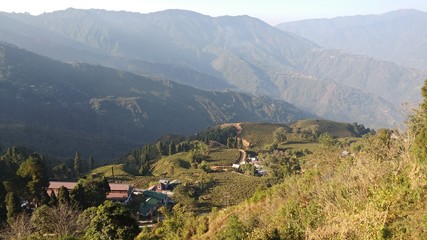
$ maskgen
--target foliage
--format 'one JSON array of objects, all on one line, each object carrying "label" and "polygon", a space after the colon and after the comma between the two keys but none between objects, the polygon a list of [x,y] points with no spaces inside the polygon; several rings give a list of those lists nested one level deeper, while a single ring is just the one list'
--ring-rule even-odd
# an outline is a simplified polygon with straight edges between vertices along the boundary
[{"label": "foliage", "polygon": [[422,88],[421,93],[423,97],[423,101],[420,106],[418,112],[417,110],[410,120],[411,124],[410,126],[412,131],[415,133],[415,138],[414,143],[413,150],[418,157],[418,158],[424,160],[422,161],[427,161],[427,79]]},{"label": "foliage", "polygon": [[8,192],[6,195],[5,199],[6,203],[7,219],[8,223],[11,224],[14,220],[14,219],[21,211],[21,206],[20,201],[17,195],[13,192]]},{"label": "foliage", "polygon": [[323,145],[323,146],[328,147],[334,146],[336,142],[332,136],[330,134],[326,133],[322,133],[318,138],[318,142]]},{"label": "foliage", "polygon": [[77,184],[74,188],[71,193],[71,199],[82,209],[86,209],[93,206],[98,206],[103,203],[106,199],[106,193],[110,191],[110,188],[107,180],[103,177],[99,178],[87,179],[80,179]]},{"label": "foliage", "polygon": [[83,226],[80,226],[78,220],[80,212],[75,208],[70,205],[66,204],[61,204],[55,207],[49,207],[44,205],[36,209],[32,215],[30,220],[33,227],[38,236],[41,237],[47,234],[52,234],[60,239],[64,238],[68,236],[80,236],[82,233]]},{"label": "foliage", "polygon": [[244,226],[241,221],[234,215],[229,218],[227,223],[223,232],[221,233],[220,234],[218,239],[225,240],[237,240],[246,239],[246,230]]},{"label": "foliage", "polygon": [[70,205],[71,203],[71,199],[69,191],[66,187],[62,186],[58,189],[58,203],[62,205]]},{"label": "foliage", "polygon": [[240,154],[238,150],[234,149],[223,149],[217,148],[219,149],[211,149],[208,154],[207,159],[207,163],[210,165],[215,165],[219,166],[224,165],[230,165],[230,166],[238,161]]},{"label": "foliage", "polygon": [[80,157],[80,155],[77,151],[75,154],[74,163],[74,171],[76,175],[77,176],[81,176],[79,175],[83,172],[82,165],[82,161]]},{"label": "foliage", "polygon": [[129,211],[125,206],[119,203],[115,203],[110,201],[104,201],[106,202],[96,208],[96,211],[91,210],[87,211],[91,214],[90,222],[85,234],[85,239],[114,240],[122,240],[134,239],[139,232],[138,224]]},{"label": "foliage", "polygon": [[32,155],[20,165],[17,171],[17,175],[23,178],[26,183],[26,187],[27,193],[26,193],[29,198],[28,200],[32,200],[35,199],[36,203],[40,202],[43,191],[47,188],[49,182],[45,167],[42,160],[40,156],[34,154]]},{"label": "foliage", "polygon": [[277,128],[273,133],[273,136],[274,142],[278,143],[282,143],[282,142],[286,141],[287,138],[286,135],[288,133],[287,129],[283,127],[281,127]]},{"label": "foliage", "polygon": [[194,213],[190,211],[185,207],[179,204],[178,204],[173,207],[172,211],[167,210],[166,208],[162,208],[161,211],[165,218],[157,229],[155,229],[155,237],[162,239],[179,240],[184,239],[188,239],[192,236],[204,233],[203,227],[206,222],[204,218],[200,218],[200,221],[197,221],[197,218]]}]

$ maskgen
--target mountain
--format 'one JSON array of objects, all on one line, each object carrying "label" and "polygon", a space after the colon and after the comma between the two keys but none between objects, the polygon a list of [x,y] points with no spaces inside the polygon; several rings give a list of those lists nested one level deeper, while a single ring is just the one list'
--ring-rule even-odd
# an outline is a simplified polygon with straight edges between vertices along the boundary
[{"label": "mountain", "polygon": [[203,89],[231,89],[285,100],[303,109],[332,120],[358,122],[371,127],[389,127],[398,125],[405,117],[399,110],[400,103],[417,101],[420,95],[418,90],[427,74],[420,71],[405,68],[389,62],[380,61],[370,58],[322,48],[315,43],[291,33],[281,31],[257,19],[247,16],[232,17],[228,16],[214,18],[193,12],[178,10],[170,10],[147,14],[98,10],[88,10],[68,9],[66,10],[34,16],[23,14],[0,13],[0,39],[47,56],[64,61],[83,61],[129,71],[138,74],[158,76],[160,73],[165,78]]},{"label": "mountain", "polygon": [[247,121],[288,122],[312,116],[281,100],[275,100],[265,97],[258,97],[236,92],[203,91],[163,79],[145,77],[104,67],[86,64],[69,64],[56,61],[4,43],[0,43],[0,146],[22,145],[43,153],[49,153],[57,157],[65,158],[73,156],[76,150],[84,156],[91,154],[96,158],[104,160],[111,159],[133,148],[169,133],[190,134],[212,125],[226,122]]},{"label": "mountain", "polygon": [[378,15],[364,15],[344,17],[340,17],[329,19],[313,19],[279,24],[277,27],[282,30],[293,33],[311,40],[325,48],[340,49],[350,53],[369,56],[379,59],[394,62],[407,67],[422,69],[427,70],[427,47],[425,43],[427,40],[427,13],[416,10],[399,10]]}]

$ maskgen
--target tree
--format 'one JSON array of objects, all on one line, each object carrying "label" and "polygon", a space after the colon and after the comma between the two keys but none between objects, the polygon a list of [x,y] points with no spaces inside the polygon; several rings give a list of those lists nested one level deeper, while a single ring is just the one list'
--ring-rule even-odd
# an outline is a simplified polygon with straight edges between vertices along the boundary
[{"label": "tree", "polygon": [[245,229],[244,225],[242,223],[237,217],[233,215],[228,220],[228,222],[224,231],[220,236],[220,239],[233,240],[239,240],[244,239],[246,238]]},{"label": "tree", "polygon": [[410,117],[409,122],[410,120],[410,130],[415,134],[415,138],[414,143],[412,148],[416,155],[421,161],[425,162],[427,159],[427,79],[422,88],[421,93],[423,98],[423,102],[421,103],[420,108],[414,115]]},{"label": "tree", "polygon": [[108,182],[105,178],[96,178],[94,179],[80,179],[79,181],[73,190],[71,196],[72,198],[82,210],[93,206],[98,206],[103,203],[106,199],[106,195],[110,190]]},{"label": "tree", "polygon": [[168,150],[169,155],[172,155],[176,153],[176,147],[174,142],[172,140],[169,145]]},{"label": "tree", "polygon": [[131,215],[128,209],[123,205],[119,203],[115,203],[111,201],[105,201],[103,204],[97,207],[95,213],[92,208],[89,210],[92,216],[90,218],[90,222],[85,234],[85,239],[114,240],[123,240],[134,239],[139,232],[140,231],[137,222]]},{"label": "tree", "polygon": [[323,145],[329,147],[333,146],[335,143],[335,141],[332,136],[328,133],[324,133],[320,134],[320,135],[318,139],[318,142]]},{"label": "tree", "polygon": [[74,169],[76,176],[80,176],[80,175],[82,171],[81,159],[79,154],[80,153],[76,152],[74,160]]},{"label": "tree", "polygon": [[42,194],[48,186],[49,182],[47,174],[45,170],[45,167],[40,157],[36,154],[31,156],[22,163],[17,171],[17,175],[23,178],[26,183],[26,192],[29,201],[33,201],[37,204],[40,202]]},{"label": "tree", "polygon": [[50,206],[57,206],[58,204],[58,200],[54,191],[52,191],[50,195],[49,207]]},{"label": "tree", "polygon": [[93,170],[94,168],[94,160],[92,155],[89,156],[88,166],[89,170]]},{"label": "tree", "polygon": [[66,187],[62,186],[61,186],[58,191],[58,203],[61,204],[71,204],[71,200],[69,191]]},{"label": "tree", "polygon": [[273,136],[274,142],[279,143],[281,143],[287,140],[286,134],[287,132],[285,128],[284,127],[280,127],[278,128],[273,132]]},{"label": "tree", "polygon": [[7,220],[9,224],[13,221],[14,217],[18,215],[20,213],[21,209],[20,201],[19,199],[14,192],[8,192],[6,196],[6,200]]},{"label": "tree", "polygon": [[61,204],[55,207],[49,207],[44,205],[36,209],[31,218],[32,225],[37,233],[41,236],[45,236],[47,234],[52,234],[58,239],[62,239],[65,237],[76,237],[82,234],[82,230],[84,229],[84,226],[80,226],[78,220],[80,212],[75,208],[70,205]]},{"label": "tree", "polygon": [[6,203],[6,195],[7,193],[5,188],[2,182],[0,182],[0,225],[4,222],[5,222],[7,218]]}]

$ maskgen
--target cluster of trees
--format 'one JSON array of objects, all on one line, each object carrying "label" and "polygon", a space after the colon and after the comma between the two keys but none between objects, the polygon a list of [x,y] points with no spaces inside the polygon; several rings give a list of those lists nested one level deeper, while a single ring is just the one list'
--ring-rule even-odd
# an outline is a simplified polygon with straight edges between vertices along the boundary
[{"label": "cluster of trees", "polygon": [[171,139],[162,139],[153,144],[146,144],[140,149],[135,149],[125,156],[118,160],[124,163],[127,170],[130,172],[141,175],[146,175],[150,174],[150,165],[159,159],[163,156],[169,156],[177,153],[186,152],[191,152],[192,156],[192,163],[200,164],[203,159],[204,148],[212,141],[214,141],[227,146],[235,148],[241,146],[241,142],[237,137],[237,130],[233,127],[222,128],[217,126],[209,128],[205,131],[201,132],[189,137],[175,137]]},{"label": "cluster of trees", "polygon": [[[0,225],[6,226],[0,235],[7,239],[25,239],[30,238],[39,239],[47,235],[52,235],[59,239],[66,236],[71,237],[79,237],[83,236],[87,239],[133,239],[139,231],[136,221],[122,204],[106,201],[106,196],[110,189],[107,179],[103,177],[87,178],[81,178],[73,189],[69,190],[64,187],[60,187],[56,195],[53,191],[48,196],[47,189],[49,182],[48,165],[43,157],[24,149],[14,147],[7,149],[5,153],[0,156]],[[79,162],[75,161],[76,173],[80,169]],[[79,160],[78,153],[75,160]]]}]

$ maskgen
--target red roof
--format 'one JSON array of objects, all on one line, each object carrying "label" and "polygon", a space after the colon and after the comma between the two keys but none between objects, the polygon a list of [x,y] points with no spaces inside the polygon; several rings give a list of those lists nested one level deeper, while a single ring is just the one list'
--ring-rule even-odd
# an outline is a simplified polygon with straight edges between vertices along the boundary
[{"label": "red roof", "polygon": [[77,184],[77,182],[70,182],[54,181],[50,181],[48,188],[49,189],[58,189],[62,186],[63,186],[70,190],[74,188]]},{"label": "red roof", "polygon": [[109,183],[109,184],[111,191],[124,191],[128,192],[130,188],[130,185],[129,184],[117,183]]},{"label": "red roof", "polygon": [[126,193],[117,193],[109,192],[106,197],[108,199],[112,200],[116,200],[127,199],[128,198],[128,194]]},{"label": "red roof", "polygon": [[[73,182],[57,181],[50,181],[48,189],[58,189],[62,186],[63,186],[70,190],[74,188],[77,184],[77,182]],[[119,191],[128,192],[130,188],[130,186],[129,184],[119,183],[109,183],[109,184],[111,191]]]}]

